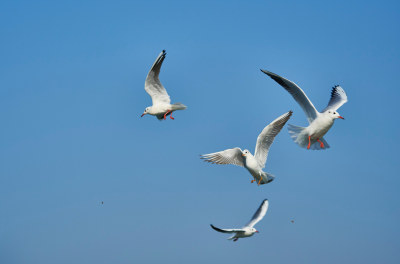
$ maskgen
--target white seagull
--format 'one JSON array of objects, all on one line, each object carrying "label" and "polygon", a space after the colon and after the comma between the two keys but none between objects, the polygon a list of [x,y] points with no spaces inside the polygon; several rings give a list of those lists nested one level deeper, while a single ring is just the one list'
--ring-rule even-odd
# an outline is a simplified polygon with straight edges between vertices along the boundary
[{"label": "white seagull", "polygon": [[342,105],[348,101],[346,93],[341,86],[337,85],[332,88],[331,97],[327,107],[321,112],[317,111],[302,89],[293,82],[278,75],[268,71],[260,69],[262,72],[266,74],[288,91],[301,107],[307,116],[308,121],[310,125],[307,127],[301,127],[288,124],[288,129],[291,136],[295,143],[297,143],[300,147],[304,148],[317,150],[329,148],[328,144],[323,137],[333,125],[335,119],[344,119],[337,111]]},{"label": "white seagull", "polygon": [[219,232],[226,233],[235,233],[234,235],[228,238],[228,240],[232,240],[236,242],[239,238],[249,237],[254,235],[255,233],[259,233],[259,231],[254,228],[255,225],[261,220],[262,220],[266,213],[268,208],[269,203],[267,199],[265,199],[261,204],[260,206],[253,216],[249,223],[244,226],[243,228],[239,229],[221,229],[216,227],[211,224],[210,226],[215,230]]},{"label": "white seagull", "polygon": [[166,53],[164,49],[159,55],[153,65],[149,72],[145,81],[145,91],[151,96],[153,105],[146,108],[144,112],[141,116],[142,117],[147,114],[154,115],[160,120],[166,119],[166,116],[171,115],[169,118],[174,119],[171,114],[174,111],[179,110],[183,110],[187,108],[186,106],[180,103],[170,104],[170,98],[166,90],[161,83],[159,79],[159,75],[162,64],[165,58]]},{"label": "white seagull", "polygon": [[254,178],[251,182],[258,181],[258,185],[268,183],[274,180],[274,176],[273,175],[263,171],[267,158],[270,147],[276,136],[281,130],[292,114],[291,110],[276,119],[263,129],[259,136],[258,135],[254,156],[246,149],[243,151],[238,147],[218,152],[201,155],[201,158],[208,162],[215,164],[231,164],[241,166],[246,168]]}]

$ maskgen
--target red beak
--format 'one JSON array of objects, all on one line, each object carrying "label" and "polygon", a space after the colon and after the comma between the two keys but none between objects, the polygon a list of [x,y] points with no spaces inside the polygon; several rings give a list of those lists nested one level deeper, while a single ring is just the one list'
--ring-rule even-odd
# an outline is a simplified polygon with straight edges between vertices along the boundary
[{"label": "red beak", "polygon": [[144,113],[140,116],[142,117],[146,114]]},{"label": "red beak", "polygon": [[259,233],[258,229],[256,232],[257,233]]},{"label": "red beak", "polygon": [[344,117],[340,116],[337,117],[344,120]]}]

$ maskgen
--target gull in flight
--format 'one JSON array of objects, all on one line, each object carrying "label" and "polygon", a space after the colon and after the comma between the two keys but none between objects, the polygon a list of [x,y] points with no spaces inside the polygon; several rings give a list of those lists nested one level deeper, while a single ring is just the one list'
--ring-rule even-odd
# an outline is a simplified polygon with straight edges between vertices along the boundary
[{"label": "gull in flight", "polygon": [[238,147],[218,152],[201,155],[201,158],[208,162],[215,164],[231,164],[241,166],[246,168],[254,178],[251,182],[257,181],[259,185],[268,183],[274,180],[274,176],[273,175],[263,171],[267,158],[270,147],[276,136],[281,130],[292,114],[291,110],[276,119],[264,128],[258,136],[254,156],[246,149],[243,151]]},{"label": "gull in flight", "polygon": [[335,119],[344,119],[337,111],[342,105],[348,101],[346,93],[341,86],[337,85],[332,88],[331,97],[327,107],[322,112],[318,112],[312,103],[308,98],[302,89],[293,82],[278,75],[268,71],[260,69],[262,72],[266,74],[287,90],[301,107],[306,115],[309,123],[309,127],[303,127],[291,125],[289,123],[288,128],[289,132],[292,138],[300,147],[304,148],[317,150],[329,148],[328,144],[323,137],[333,125]]},{"label": "gull in flight", "polygon": [[159,75],[162,64],[165,58],[166,53],[164,49],[159,55],[153,65],[149,72],[145,81],[145,91],[151,96],[153,105],[146,108],[144,112],[141,116],[142,117],[147,114],[154,115],[160,120],[166,119],[166,116],[170,115],[170,119],[174,119],[172,116],[173,111],[179,110],[183,110],[187,108],[186,106],[180,103],[170,104],[170,98],[166,90],[161,83],[159,79]]},{"label": "gull in flight", "polygon": [[233,240],[235,243],[239,238],[243,238],[252,236],[256,233],[260,232],[254,228],[255,225],[261,220],[262,220],[266,213],[268,208],[269,203],[267,199],[265,199],[261,204],[260,206],[253,216],[249,223],[244,226],[243,228],[239,229],[221,229],[216,227],[211,224],[210,226],[215,230],[219,232],[226,233],[233,233],[235,234],[227,239],[229,240]]}]

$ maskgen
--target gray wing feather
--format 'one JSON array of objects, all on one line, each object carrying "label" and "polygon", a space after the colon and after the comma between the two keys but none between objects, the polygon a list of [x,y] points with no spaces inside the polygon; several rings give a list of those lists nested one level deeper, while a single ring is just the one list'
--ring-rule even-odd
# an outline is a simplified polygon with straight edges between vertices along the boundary
[{"label": "gray wing feather", "polygon": [[293,82],[278,75],[274,73],[264,70],[261,69],[262,72],[266,74],[274,80],[289,92],[296,101],[301,107],[305,113],[310,124],[318,115],[318,112],[312,103],[301,88]]},{"label": "gray wing feather", "polygon": [[255,157],[258,162],[263,169],[264,169],[267,158],[270,147],[276,137],[286,123],[290,118],[293,112],[289,111],[276,119],[264,128],[258,137],[257,140],[255,152]]},{"label": "gray wing feather", "polygon": [[170,98],[166,90],[161,83],[159,79],[159,75],[163,61],[164,61],[166,54],[165,50],[163,50],[159,55],[153,65],[147,76],[145,83],[145,90],[151,97],[154,105],[159,103],[163,103],[170,104]]},{"label": "gray wing feather", "polygon": [[223,151],[207,154],[201,155],[201,159],[203,159],[207,162],[209,162],[215,164],[231,164],[244,167],[244,162],[241,149],[239,148],[231,148],[233,149],[228,149]]},{"label": "gray wing feather", "polygon": [[344,90],[341,86],[337,85],[332,88],[330,102],[329,100],[328,106],[322,111],[324,112],[328,110],[332,110],[335,111],[340,108],[343,104],[347,102],[348,100],[347,96]]},{"label": "gray wing feather", "polygon": [[222,233],[230,233],[243,232],[243,230],[241,229],[221,229],[216,227],[211,224],[209,225],[215,230]]},{"label": "gray wing feather", "polygon": [[268,201],[266,198],[261,204],[257,211],[255,213],[250,221],[245,227],[254,227],[254,225],[258,223],[265,215],[267,211],[269,202]]}]

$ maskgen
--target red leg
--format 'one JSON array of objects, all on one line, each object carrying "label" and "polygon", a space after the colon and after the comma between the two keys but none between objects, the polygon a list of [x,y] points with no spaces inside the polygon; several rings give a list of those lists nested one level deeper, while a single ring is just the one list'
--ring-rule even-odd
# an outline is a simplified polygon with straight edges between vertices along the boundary
[{"label": "red leg", "polygon": [[261,175],[260,177],[260,181],[259,179],[258,184],[259,186],[262,179]]},{"label": "red leg", "polygon": [[311,136],[308,137],[309,142],[307,148],[308,149],[310,149],[311,143]]},{"label": "red leg", "polygon": [[324,148],[324,146],[323,142],[318,139],[320,138],[317,138],[317,140],[320,144],[320,147],[323,148]]},{"label": "red leg", "polygon": [[168,110],[167,111],[164,115],[164,120],[166,120],[166,115],[170,112],[172,111]]},{"label": "red leg", "polygon": [[252,183],[256,180],[254,178],[252,181],[251,179],[251,183]]},{"label": "red leg", "polygon": [[174,118],[172,116],[172,112],[174,111],[171,111],[170,119],[174,120]]}]

